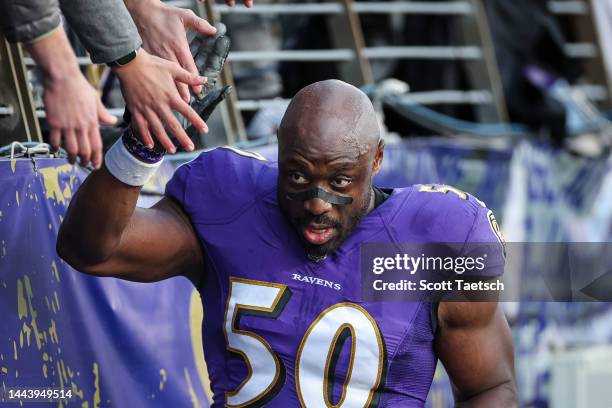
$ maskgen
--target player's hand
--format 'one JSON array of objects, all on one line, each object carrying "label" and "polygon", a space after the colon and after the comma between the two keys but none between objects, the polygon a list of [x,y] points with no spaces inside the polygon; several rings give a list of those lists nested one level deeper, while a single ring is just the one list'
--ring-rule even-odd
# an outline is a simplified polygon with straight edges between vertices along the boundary
[{"label": "player's hand", "polygon": [[[204,76],[207,80],[202,89],[201,93],[197,94],[191,98],[190,106],[205,123],[218,104],[222,102],[231,91],[231,86],[226,86],[220,89],[214,88],[222,70],[230,49],[230,39],[224,35],[227,27],[220,23],[216,27],[216,34],[211,37],[197,36],[190,42],[190,52],[196,64],[199,75]],[[175,112],[175,117],[179,122],[182,129],[186,130],[187,136],[193,140],[201,132],[186,118],[179,112]],[[124,115],[125,120],[140,133],[140,128],[135,116],[128,107]],[[177,141],[171,136],[171,145]],[[145,145],[152,146],[142,138]],[[156,146],[156,150],[160,147]]]},{"label": "player's hand", "polygon": [[[144,49],[150,53],[167,60],[175,62],[196,76],[198,72],[191,53],[187,39],[187,31],[191,31],[204,36],[210,36],[216,34],[216,29],[205,20],[199,17],[191,10],[166,5],[158,0],[127,0],[126,4],[142,38]],[[186,84],[178,82],[176,84],[183,99],[189,103],[189,90]],[[193,85],[192,89],[196,95],[202,91],[200,85]]]},{"label": "player's hand", "polygon": [[[231,86],[226,86],[220,89],[214,88],[222,70],[230,49],[230,39],[225,36],[226,28],[222,23],[216,25],[217,33],[214,37],[195,37],[190,44],[190,49],[197,67],[199,74],[207,78],[207,82],[203,88],[202,93],[196,95],[191,102],[192,107],[205,122],[220,102],[224,100],[231,91]],[[183,125],[187,130],[188,136],[193,138],[197,135],[197,131],[194,127],[189,125],[185,119],[179,117]]]},{"label": "player's hand", "polygon": [[77,69],[74,75],[70,74],[60,78],[45,78],[43,99],[46,112],[47,121],[50,131],[49,142],[56,151],[59,147],[61,139],[63,139],[65,148],[68,153],[70,162],[74,163],[78,154],[82,165],[86,166],[90,161],[96,169],[102,165],[102,143],[98,124],[113,124],[117,122],[117,118],[110,114],[102,104],[96,91]]},{"label": "player's hand", "polygon": [[175,63],[150,55],[144,50],[140,48],[135,59],[125,66],[113,68],[120,80],[122,92],[132,116],[132,125],[137,131],[146,147],[154,147],[153,136],[169,153],[176,153],[176,148],[166,132],[165,127],[175,136],[179,143],[185,150],[192,151],[194,146],[182,126],[172,112],[178,112],[200,132],[207,132],[208,128],[205,122],[181,97],[173,82],[178,81],[192,86],[202,85],[206,82],[206,78],[189,72]]}]

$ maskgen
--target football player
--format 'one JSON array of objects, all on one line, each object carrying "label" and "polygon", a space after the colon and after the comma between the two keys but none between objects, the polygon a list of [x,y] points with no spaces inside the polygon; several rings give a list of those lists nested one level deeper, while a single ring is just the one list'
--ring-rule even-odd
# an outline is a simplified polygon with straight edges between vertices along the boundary
[{"label": "football player", "polygon": [[[76,269],[85,273],[149,283],[181,275],[187,277],[200,292],[205,312],[203,327],[204,351],[214,396],[213,407],[331,407],[424,407],[438,359],[443,363],[453,384],[457,406],[484,407],[517,407],[511,336],[505,317],[496,302],[391,302],[362,300],[360,285],[360,250],[362,243],[445,242],[494,242],[497,238],[487,209],[473,197],[454,189],[422,186],[384,190],[373,185],[372,180],[382,165],[384,147],[373,106],[363,92],[341,81],[331,80],[308,85],[293,98],[282,120],[278,135],[278,161],[268,161],[259,155],[229,147],[210,150],[178,168],[166,188],[165,197],[150,209],[135,208],[141,188],[159,161],[155,155],[141,151],[128,141],[119,141],[107,154],[105,167],[90,174],[72,200],[58,238],[58,253]],[[484,269],[483,276],[490,277],[501,273]],[[493,257],[503,258],[501,244]]]}]

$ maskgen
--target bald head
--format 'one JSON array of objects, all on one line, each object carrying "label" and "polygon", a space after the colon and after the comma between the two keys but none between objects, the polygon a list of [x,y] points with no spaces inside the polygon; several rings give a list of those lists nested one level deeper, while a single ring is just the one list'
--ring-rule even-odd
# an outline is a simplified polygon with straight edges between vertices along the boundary
[{"label": "bald head", "polygon": [[353,150],[359,155],[363,155],[377,146],[380,139],[380,132],[375,111],[369,99],[362,91],[351,85],[338,80],[327,80],[314,83],[300,90],[292,100],[283,117],[279,130],[279,145],[295,142],[327,146],[334,144],[336,148]]},{"label": "bald head", "polygon": [[298,233],[310,259],[319,260],[338,249],[366,214],[374,208],[373,178],[380,168],[383,156],[383,146],[374,108],[365,94],[353,86],[337,80],[327,80],[307,86],[294,97],[283,117],[278,133],[278,169],[277,198],[281,209]]}]

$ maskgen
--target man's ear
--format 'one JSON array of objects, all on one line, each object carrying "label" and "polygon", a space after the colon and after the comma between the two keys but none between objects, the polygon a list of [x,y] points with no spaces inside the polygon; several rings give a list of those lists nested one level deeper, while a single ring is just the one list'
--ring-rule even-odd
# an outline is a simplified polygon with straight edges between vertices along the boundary
[{"label": "man's ear", "polygon": [[373,167],[373,171],[372,176],[375,176],[379,171],[382,165],[383,158],[384,154],[384,140],[381,138],[378,143],[377,150]]}]

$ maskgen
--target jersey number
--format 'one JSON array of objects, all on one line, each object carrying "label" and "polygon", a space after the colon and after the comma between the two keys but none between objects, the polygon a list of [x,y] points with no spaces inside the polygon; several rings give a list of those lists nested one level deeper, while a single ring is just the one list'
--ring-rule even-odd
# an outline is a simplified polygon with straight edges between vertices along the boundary
[{"label": "jersey number", "polygon": [[[338,303],[321,312],[308,329],[301,342],[296,359],[295,368],[296,387],[302,407],[366,407],[371,405],[382,380],[385,362],[385,350],[382,337],[376,323],[369,313],[360,306],[352,303]],[[225,318],[225,334],[229,350],[242,356],[247,364],[248,372],[247,378],[233,391],[226,393],[226,406],[233,407],[261,406],[273,399],[283,386],[285,378],[285,367],[280,359],[263,338],[254,333],[239,329],[240,316],[248,315],[275,318],[281,314],[292,293],[285,285],[235,278],[230,278],[230,287]],[[351,343],[349,364],[340,399],[333,404],[334,376],[339,356],[345,342],[350,336]]]}]

